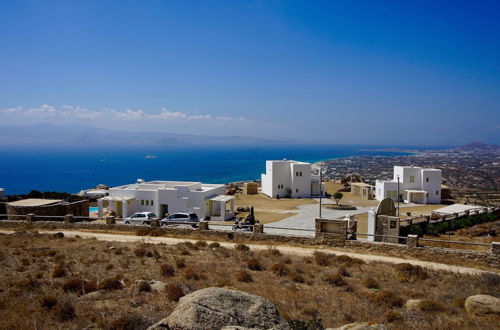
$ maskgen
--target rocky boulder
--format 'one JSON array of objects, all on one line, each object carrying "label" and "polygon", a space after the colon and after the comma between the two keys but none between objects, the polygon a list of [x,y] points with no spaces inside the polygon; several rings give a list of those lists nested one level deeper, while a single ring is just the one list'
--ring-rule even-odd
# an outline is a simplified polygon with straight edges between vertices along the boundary
[{"label": "rocky boulder", "polygon": [[199,290],[182,297],[173,312],[166,318],[152,326],[147,330],[172,329],[190,329],[195,330],[200,329],[221,329],[225,327],[233,326],[233,329],[251,328],[283,330],[290,329],[286,321],[282,320],[276,307],[264,298],[256,295],[252,295],[241,291],[213,287]]},{"label": "rocky boulder", "polygon": [[478,316],[486,314],[500,314],[500,299],[492,296],[486,295],[475,295],[473,296],[469,296],[465,301],[464,307],[468,314],[472,315],[476,315]]},{"label": "rocky boulder", "polygon": [[419,299],[409,299],[405,304],[406,309],[409,310],[416,310],[418,309],[420,304],[423,301]]}]

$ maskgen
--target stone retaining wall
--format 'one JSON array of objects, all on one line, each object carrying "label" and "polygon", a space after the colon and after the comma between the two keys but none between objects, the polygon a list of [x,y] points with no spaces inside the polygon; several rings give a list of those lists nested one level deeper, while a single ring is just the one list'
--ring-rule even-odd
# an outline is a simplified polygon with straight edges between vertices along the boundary
[{"label": "stone retaining wall", "polygon": [[140,233],[152,236],[167,236],[180,238],[205,240],[266,243],[272,244],[281,243],[290,243],[295,245],[312,246],[334,246],[340,248],[355,249],[399,256],[411,256],[416,257],[438,255],[442,257],[450,256],[467,261],[479,262],[494,268],[500,268],[500,258],[498,254],[482,252],[433,247],[428,246],[415,248],[407,245],[389,243],[352,240],[338,240],[337,236],[330,241],[327,233],[316,238],[287,236],[244,232],[234,232],[211,230],[198,230],[190,228],[153,228],[115,224],[101,224],[81,222],[77,223],[70,223],[46,221],[33,222],[4,220],[0,222],[0,228],[47,230],[72,230],[99,231],[113,233]]}]

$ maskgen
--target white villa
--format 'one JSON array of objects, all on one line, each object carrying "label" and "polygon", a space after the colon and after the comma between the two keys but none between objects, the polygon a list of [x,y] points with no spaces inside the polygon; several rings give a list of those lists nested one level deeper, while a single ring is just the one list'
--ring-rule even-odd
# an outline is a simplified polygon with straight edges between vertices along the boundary
[{"label": "white villa", "polygon": [[136,212],[152,212],[158,216],[158,218],[163,218],[168,213],[183,212],[196,213],[201,220],[208,218],[211,220],[228,220],[234,218],[234,197],[225,195],[226,189],[224,184],[203,184],[199,182],[155,181],[145,182],[140,178],[137,183],[110,188],[108,192],[109,196],[98,199],[98,216],[100,217],[107,212],[113,211],[116,216],[120,218],[124,218],[129,216]]},{"label": "white villa", "polygon": [[376,199],[380,201],[386,198],[390,198],[396,202],[398,198],[398,177],[399,179],[399,199],[406,203],[429,204],[439,204],[441,201],[441,193],[442,171],[438,169],[432,169],[410,166],[394,166],[394,176],[392,180],[388,181],[380,180],[376,180],[375,191]]},{"label": "white villa", "polygon": [[266,195],[273,198],[284,197],[299,198],[320,197],[320,190],[324,194],[324,184],[320,183],[319,176],[312,174],[311,164],[309,163],[290,160],[268,160],[266,163],[266,173],[261,175],[261,192]]}]

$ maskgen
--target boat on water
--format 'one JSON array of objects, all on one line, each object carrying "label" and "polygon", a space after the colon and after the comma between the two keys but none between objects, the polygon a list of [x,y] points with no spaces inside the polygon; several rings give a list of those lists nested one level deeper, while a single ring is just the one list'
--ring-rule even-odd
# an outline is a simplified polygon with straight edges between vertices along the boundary
[{"label": "boat on water", "polygon": [[146,157],[144,158],[149,159],[155,159],[159,158],[155,155],[146,155]]}]

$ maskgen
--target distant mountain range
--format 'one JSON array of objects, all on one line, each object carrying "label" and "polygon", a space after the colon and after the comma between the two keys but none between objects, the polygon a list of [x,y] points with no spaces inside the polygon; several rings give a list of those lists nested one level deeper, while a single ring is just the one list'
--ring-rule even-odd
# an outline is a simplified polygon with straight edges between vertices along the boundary
[{"label": "distant mountain range", "polygon": [[474,142],[467,144],[458,148],[458,149],[465,150],[500,150],[500,146],[496,145],[489,145],[479,142]]},{"label": "distant mountain range", "polygon": [[298,142],[291,140],[278,140],[266,139],[255,137],[233,136],[215,136],[183,134],[156,132],[140,132],[116,131],[81,125],[62,126],[49,124],[36,124],[32,125],[0,126],[0,145],[68,145],[81,146],[104,145],[155,145],[160,146],[186,144],[278,144]]}]

